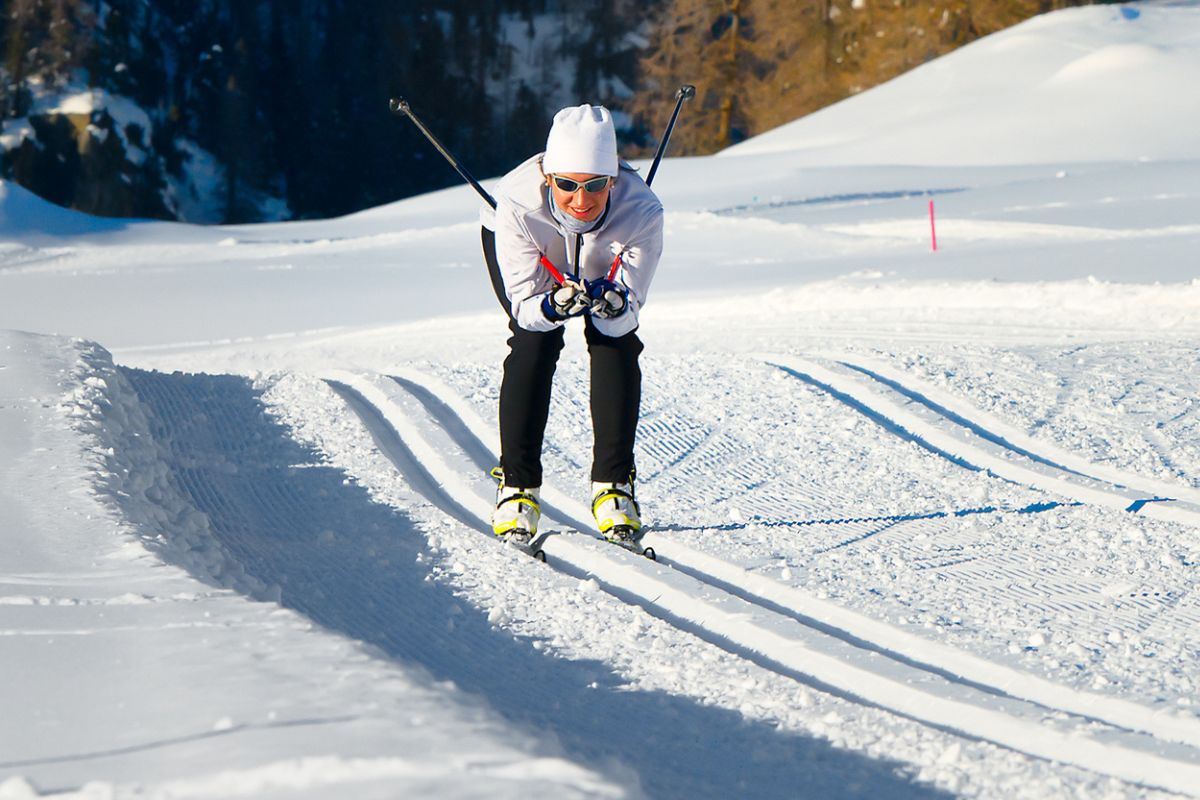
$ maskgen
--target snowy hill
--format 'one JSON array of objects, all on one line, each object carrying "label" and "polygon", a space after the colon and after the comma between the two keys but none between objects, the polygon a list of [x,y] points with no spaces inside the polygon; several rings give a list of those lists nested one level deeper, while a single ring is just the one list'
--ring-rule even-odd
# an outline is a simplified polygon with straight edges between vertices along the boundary
[{"label": "snowy hill", "polygon": [[1193,89],[1200,62],[1195,40],[1200,4],[1189,2],[1150,2],[1066,10],[1047,14],[971,44],[874,89],[724,151],[723,155],[778,153],[803,154],[805,164],[1013,164],[1192,159],[1198,155],[1195,131],[1200,125],[1200,100]]},{"label": "snowy hill", "polygon": [[[480,265],[476,197],[461,187],[328,221],[213,228],[83,217],[0,183],[0,744],[0,798],[735,797],[991,797],[1171,797],[1200,795],[1200,714],[1194,665],[1200,655],[1200,371],[1200,154],[1183,134],[1197,127],[1192,85],[1200,75],[1200,8],[1168,1],[1057,12],[983,41],[876,90],[712,158],[668,160],[654,183],[668,210],[666,252],[643,322],[645,388],[639,437],[639,492],[659,562],[635,557],[586,536],[590,390],[582,336],[572,328],[559,370],[546,446],[546,565],[497,544],[487,532],[504,321]],[[936,210],[938,251],[931,251],[930,202]]]}]

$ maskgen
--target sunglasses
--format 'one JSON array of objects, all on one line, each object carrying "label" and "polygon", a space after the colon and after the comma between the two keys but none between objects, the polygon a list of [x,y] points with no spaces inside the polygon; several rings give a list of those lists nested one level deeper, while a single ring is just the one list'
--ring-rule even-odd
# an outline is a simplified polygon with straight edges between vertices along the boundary
[{"label": "sunglasses", "polygon": [[555,175],[552,178],[557,188],[566,193],[574,193],[582,187],[586,193],[597,193],[602,191],[608,186],[612,179],[611,176],[601,176],[581,182]]}]

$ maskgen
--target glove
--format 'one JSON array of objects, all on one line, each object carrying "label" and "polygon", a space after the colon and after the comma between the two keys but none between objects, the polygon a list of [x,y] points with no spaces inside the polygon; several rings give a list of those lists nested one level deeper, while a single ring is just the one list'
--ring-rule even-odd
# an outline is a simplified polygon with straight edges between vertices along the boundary
[{"label": "glove", "polygon": [[545,316],[550,320],[557,321],[581,315],[590,308],[590,300],[583,286],[570,280],[543,296],[542,309]]},{"label": "glove", "polygon": [[588,285],[588,297],[590,301],[590,312],[592,316],[604,319],[612,319],[620,316],[628,309],[628,289],[620,283],[606,279],[600,279]]}]

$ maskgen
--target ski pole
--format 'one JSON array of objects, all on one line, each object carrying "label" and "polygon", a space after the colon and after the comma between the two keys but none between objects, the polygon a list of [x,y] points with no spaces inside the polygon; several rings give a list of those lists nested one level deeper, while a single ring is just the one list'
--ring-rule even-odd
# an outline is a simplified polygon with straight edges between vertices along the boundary
[{"label": "ski pole", "polygon": [[494,210],[497,206],[496,201],[457,160],[413,112],[408,101],[402,98],[393,98],[390,102],[390,107],[393,113],[405,115],[413,122],[420,131],[459,174],[462,178],[468,182]]},{"label": "ski pole", "polygon": [[560,285],[564,285],[568,282],[566,278],[545,255],[540,255],[540,262]]},{"label": "ski pole", "polygon": [[[646,180],[647,187],[651,184],[666,149],[684,101],[691,98],[695,95],[695,85],[684,84],[676,92],[676,103],[668,124],[657,150]],[[618,252],[606,277],[610,281],[614,280],[622,262],[622,254]]]},{"label": "ski pole", "polygon": [[[413,112],[409,103],[402,98],[393,98],[390,102],[390,107],[393,113],[406,116],[410,119],[427,139],[450,164],[463,179],[467,181],[488,204],[493,209],[498,208],[495,200],[471,175]],[[560,285],[566,284],[566,278],[545,255],[541,255],[540,262]]]},{"label": "ski pole", "polygon": [[668,125],[658,147],[646,180],[648,186],[652,183],[660,162],[665,152],[684,101],[695,95],[695,86],[684,84],[676,92],[676,103]]}]

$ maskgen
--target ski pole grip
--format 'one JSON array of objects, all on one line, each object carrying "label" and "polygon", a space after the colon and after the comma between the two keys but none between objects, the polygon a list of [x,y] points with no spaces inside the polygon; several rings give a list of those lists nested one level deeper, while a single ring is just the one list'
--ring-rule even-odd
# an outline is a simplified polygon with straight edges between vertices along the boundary
[{"label": "ski pole grip", "polygon": [[645,182],[649,186],[652,182],[666,149],[684,101],[695,95],[695,85],[685,84],[680,86],[675,95],[676,102],[668,124],[656,152]]}]

